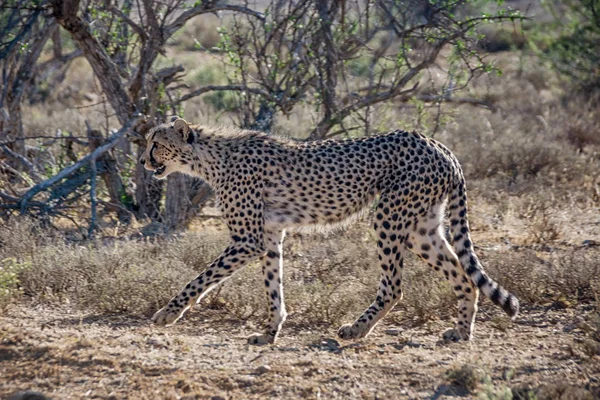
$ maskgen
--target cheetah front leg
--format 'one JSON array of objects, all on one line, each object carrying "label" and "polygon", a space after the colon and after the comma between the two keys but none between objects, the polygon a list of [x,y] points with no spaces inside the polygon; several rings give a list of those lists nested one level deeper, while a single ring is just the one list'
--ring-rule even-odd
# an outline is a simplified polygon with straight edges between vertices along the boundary
[{"label": "cheetah front leg", "polygon": [[231,204],[235,202],[245,205],[241,208],[246,212],[242,212],[234,207],[224,208],[224,218],[227,223],[233,243],[202,273],[196,278],[188,283],[184,289],[169,302],[167,306],[161,309],[152,317],[152,321],[159,325],[172,325],[182,316],[184,312],[201,299],[206,293],[245,265],[253,261],[265,253],[262,194],[260,190],[255,190],[256,180],[252,175],[245,175],[236,186],[224,186],[216,191],[223,204]]},{"label": "cheetah front leg", "polygon": [[258,258],[264,251],[263,247],[253,244],[252,240],[247,240],[245,243],[237,242],[227,247],[225,251],[203,272],[196,278],[188,283],[182,291],[178,294],[164,307],[154,314],[152,320],[155,324],[163,326],[171,326],[194,304],[200,301],[210,290],[229,277],[240,268]]},{"label": "cheetah front leg", "polygon": [[283,277],[283,271],[282,246],[285,233],[284,231],[267,232],[265,234],[265,240],[266,252],[261,258],[262,269],[264,277],[264,281],[269,308],[268,311],[269,318],[266,331],[263,335],[259,333],[251,335],[248,339],[248,343],[260,345],[273,343],[276,339],[283,323],[287,315],[285,309],[282,281]]}]

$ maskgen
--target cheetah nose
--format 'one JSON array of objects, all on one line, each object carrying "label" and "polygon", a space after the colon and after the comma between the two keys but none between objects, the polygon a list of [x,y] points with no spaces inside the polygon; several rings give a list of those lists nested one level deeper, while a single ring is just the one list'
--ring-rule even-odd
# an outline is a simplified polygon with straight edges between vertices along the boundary
[{"label": "cheetah nose", "polygon": [[144,158],[140,158],[140,162],[143,166],[145,163],[145,159]]}]

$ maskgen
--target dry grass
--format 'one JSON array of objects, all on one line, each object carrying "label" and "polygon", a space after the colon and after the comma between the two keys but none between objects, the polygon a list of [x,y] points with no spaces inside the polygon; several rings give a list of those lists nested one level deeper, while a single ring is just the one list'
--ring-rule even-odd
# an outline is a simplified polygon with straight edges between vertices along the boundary
[{"label": "dry grass", "polygon": [[[479,254],[490,274],[524,301],[525,306],[538,304],[569,307],[584,303],[597,304],[599,296],[598,267],[599,243],[597,211],[600,205],[600,168],[598,162],[598,146],[594,139],[594,117],[589,99],[579,115],[560,102],[560,95],[535,81],[530,59],[513,65],[514,57],[509,54],[499,59],[507,64],[505,77],[474,82],[473,95],[495,99],[502,110],[497,113],[467,106],[450,106],[445,109],[449,114],[436,135],[455,152],[463,164],[470,192],[472,226]],[[5,288],[4,303],[16,293],[37,302],[67,302],[80,308],[103,312],[150,315],[225,247],[226,235],[218,223],[178,237],[146,240],[123,239],[123,231],[110,240],[72,244],[63,236],[22,221],[12,221],[0,229],[0,260],[4,260],[0,285]],[[292,234],[286,242],[285,283],[290,324],[316,324],[334,325],[354,318],[373,301],[378,279],[374,241],[368,224],[362,224],[328,236]],[[416,324],[453,318],[455,300],[449,287],[421,262],[408,255],[404,280],[404,299],[391,314],[390,322]],[[204,300],[202,309],[214,316],[244,320],[262,321],[266,312],[259,267],[254,263]],[[189,82],[201,84],[223,78],[218,61],[204,53],[179,51],[162,61],[167,64],[176,59],[190,71]],[[75,129],[96,114],[91,109],[51,111],[52,119],[40,117],[41,108],[33,108],[28,129],[51,129],[68,119]],[[422,111],[389,105],[375,109],[381,128],[396,126],[402,121],[417,125],[429,125],[434,116],[422,119]],[[302,136],[302,120],[309,117],[308,110],[298,108],[288,119],[278,119],[278,128],[290,136]],[[188,119],[214,123],[215,113],[209,113],[204,99],[196,99],[186,106],[186,113],[197,113]],[[93,89],[93,83],[82,79],[78,91]],[[77,82],[67,81],[65,85],[75,86]]]},{"label": "dry grass", "polygon": [[[284,248],[284,285],[289,316],[283,334],[284,346],[256,354],[240,344],[232,350],[227,343],[242,343],[245,330],[261,325],[266,317],[266,303],[259,264],[251,264],[206,297],[175,330],[170,339],[142,324],[196,275],[227,245],[227,233],[219,219],[202,222],[185,234],[145,238],[138,221],[124,228],[105,223],[97,241],[77,241],[65,221],[63,233],[17,217],[0,225],[0,317],[21,324],[19,310],[31,310],[32,336],[48,308],[93,315],[93,320],[128,319],[132,331],[124,335],[123,343],[113,343],[114,329],[110,323],[95,329],[54,327],[57,335],[71,338],[65,349],[48,346],[46,330],[30,341],[20,333],[1,332],[0,354],[11,363],[11,341],[24,344],[19,354],[26,367],[14,370],[15,382],[42,381],[38,389],[52,388],[63,394],[59,371],[71,366],[80,374],[96,373],[103,378],[114,371],[136,377],[130,387],[158,398],[239,394],[256,382],[256,398],[265,398],[265,393],[282,398],[334,396],[373,398],[373,386],[385,386],[389,397],[398,396],[398,375],[414,398],[446,384],[454,394],[483,399],[588,399],[598,395],[598,380],[582,381],[574,378],[582,369],[588,377],[597,376],[600,353],[600,127],[598,101],[566,93],[555,75],[531,57],[516,52],[494,53],[505,76],[478,78],[465,95],[493,102],[499,109],[498,113],[467,105],[444,104],[441,119],[428,104],[390,102],[373,107],[372,127],[375,132],[395,128],[418,129],[444,142],[463,164],[469,190],[471,226],[478,255],[490,275],[520,298],[524,311],[514,324],[487,300],[482,298],[474,345],[446,348],[435,344],[442,326],[449,327],[456,314],[456,300],[448,284],[412,254],[406,256],[403,284],[404,298],[383,322],[402,327],[410,338],[390,338],[379,331],[362,343],[343,346],[320,333],[332,334],[339,324],[352,321],[374,300],[379,278],[375,243],[368,221],[328,235],[289,233]],[[25,129],[28,135],[52,134],[59,128],[83,137],[86,119],[93,127],[116,127],[114,119],[106,119],[102,93],[84,59],[75,60],[64,82],[42,104],[24,105]],[[218,42],[218,18],[204,15],[186,26],[174,39],[159,65],[183,64],[187,71],[185,82],[193,87],[227,81],[221,61],[208,51]],[[198,123],[231,124],[229,109],[236,99],[208,95],[185,102],[185,118]],[[277,133],[304,138],[315,115],[309,106],[299,105],[288,115],[276,118]],[[497,49],[522,47],[522,37],[507,29],[486,32],[489,44]],[[65,152],[57,143],[43,150],[52,175]],[[114,362],[113,344],[126,353],[140,353],[140,345],[150,359]],[[189,367],[190,360],[205,360],[211,367],[201,373],[215,379],[187,380],[198,371]],[[256,375],[251,364],[256,356],[267,358],[276,371]],[[422,87],[444,80],[434,72],[424,75]],[[217,345],[230,350],[237,362],[213,363],[226,353]],[[306,348],[287,353],[300,339]],[[357,383],[338,383],[349,373]],[[569,382],[554,385],[547,379],[565,379]],[[165,385],[158,381],[178,371]],[[427,343],[413,343],[413,334]],[[343,353],[343,363],[331,356]],[[362,66],[358,63],[354,72],[360,76]],[[233,339],[226,335],[238,328]],[[197,340],[197,327],[204,330]]]},{"label": "dry grass", "polygon": [[[186,283],[208,264],[225,247],[227,237],[220,225],[172,238],[121,239],[78,243],[70,243],[31,223],[16,222],[0,228],[0,258],[3,262],[2,283],[7,292],[14,295],[18,289],[23,299],[30,299],[37,303],[70,304],[82,310],[93,310],[98,313],[119,313],[148,316],[162,306]],[[373,301],[379,278],[376,263],[376,247],[368,226],[362,222],[346,231],[328,235],[289,234],[284,250],[286,300],[291,324],[306,326],[317,324],[335,326],[354,318]],[[537,248],[527,245],[497,251],[479,250],[482,261],[491,275],[520,298],[526,307],[537,304],[561,308],[571,308],[581,304],[597,304],[600,298],[600,282],[597,261],[600,251],[593,247],[565,248]],[[403,281],[404,298],[391,314],[390,321],[399,324],[419,325],[430,321],[451,319],[455,313],[455,299],[448,284],[414,256],[408,253]],[[209,294],[198,309],[214,318],[252,320],[260,324],[264,319],[266,310],[260,268],[256,262],[238,273],[220,289]],[[483,300],[484,309],[491,303]],[[4,303],[11,300],[5,296]]]}]

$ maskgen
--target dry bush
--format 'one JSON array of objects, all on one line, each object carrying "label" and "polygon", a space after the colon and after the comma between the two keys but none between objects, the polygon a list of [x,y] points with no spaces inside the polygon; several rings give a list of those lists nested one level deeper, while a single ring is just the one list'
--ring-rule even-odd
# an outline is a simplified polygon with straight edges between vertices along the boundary
[{"label": "dry bush", "polygon": [[593,98],[591,99],[585,99],[580,96],[572,95],[567,97],[563,100],[566,104],[565,108],[566,114],[558,113],[565,118],[557,118],[556,122],[563,131],[564,136],[568,142],[578,150],[583,151],[587,148],[591,148],[597,151],[600,144],[600,116],[597,111],[600,106],[600,99]]},{"label": "dry bush", "polygon": [[[21,268],[17,276],[19,286],[23,295],[45,302],[69,302],[77,306],[105,312],[121,312],[148,315],[166,302],[190,279],[195,275],[199,264],[204,265],[218,254],[223,237],[218,235],[189,234],[176,240],[118,241],[114,243],[88,242],[80,245],[53,238],[46,238],[45,231],[32,232],[32,225],[22,223],[0,228],[2,244],[0,259],[5,260],[11,255],[28,268]],[[18,239],[5,239],[10,237],[18,231]]]},{"label": "dry bush", "polygon": [[523,248],[519,250],[506,253],[496,252],[487,254],[483,257],[486,268],[495,279],[518,297],[524,302],[532,304],[547,304],[561,299],[561,306],[575,305],[580,302],[593,302],[600,297],[599,267],[596,261],[600,253],[597,249],[576,249],[557,251],[542,259],[535,250]]},{"label": "dry bush", "polygon": [[[564,102],[545,87],[541,87],[531,80],[530,76],[546,75],[548,71],[526,59],[522,61],[513,53],[499,59],[500,67],[505,68],[506,75],[477,82],[472,86],[476,96],[490,99],[501,111],[494,113],[480,108],[455,106],[446,107],[446,113],[451,115],[449,122],[445,124],[439,137],[457,156],[462,163],[469,183],[476,179],[502,178],[506,189],[519,185],[523,192],[527,183],[538,181],[545,186],[553,185],[579,189],[583,185],[591,198],[598,185],[600,170],[593,144],[599,125],[594,101],[574,96]],[[577,143],[585,143],[590,151],[580,152]],[[554,80],[544,79],[546,85],[553,85]]]},{"label": "dry bush", "polygon": [[[19,254],[18,265],[28,267],[19,269],[12,286],[18,286],[24,296],[43,302],[69,303],[83,309],[139,315],[149,315],[163,305],[225,248],[226,236],[220,233],[189,233],[179,238],[144,240],[118,240],[105,243],[100,242],[68,243],[62,239],[49,237],[47,232],[21,222],[0,229],[1,250],[0,259],[8,259],[10,255]],[[374,299],[377,291],[380,273],[376,255],[376,246],[370,234],[370,227],[359,223],[358,227],[325,236],[320,235],[291,234],[284,247],[284,283],[289,323],[303,326],[316,324],[335,325],[351,321],[366,309]],[[404,300],[400,302],[392,320],[398,321],[407,319],[418,323],[454,315],[455,300],[448,284],[424,263],[411,256],[406,261],[404,279]],[[262,322],[266,315],[267,302],[259,263],[254,262],[207,296],[198,310],[208,309],[221,310],[221,317]]]},{"label": "dry bush", "polygon": [[482,27],[479,31],[484,37],[479,43],[480,49],[491,53],[518,49],[522,49],[526,45],[527,39],[523,33],[518,31],[512,26],[494,25],[496,26],[490,26]]},{"label": "dry bush", "polygon": [[555,204],[554,199],[537,196],[534,197],[525,195],[523,210],[520,214],[520,217],[529,221],[526,227],[528,238],[528,242],[536,244],[542,244],[547,245],[558,240],[562,237],[561,226],[552,218],[555,211]]},{"label": "dry bush", "polygon": [[512,388],[512,399],[517,400],[590,400],[598,398],[596,392],[596,396],[586,389],[567,383],[556,383],[542,386],[538,388],[534,388],[526,386]]},{"label": "dry bush", "polygon": [[[49,236],[36,225],[21,223],[0,228],[0,259],[15,266],[17,281],[10,281],[11,288],[19,287],[23,295],[44,302],[68,302],[79,307],[104,312],[123,312],[128,314],[149,315],[163,305],[225,248],[227,239],[224,233],[189,233],[179,238],[144,240],[120,240],[103,244],[99,241],[76,244]],[[344,237],[336,233],[327,237],[292,234],[286,242],[284,256],[284,283],[290,323],[299,325],[318,324],[335,325],[353,320],[375,299],[379,278],[376,250],[368,225],[360,224],[356,228],[346,229]],[[600,276],[596,260],[600,251],[589,249],[557,252],[547,259],[540,258],[534,250],[523,249],[507,253],[485,252],[481,254],[485,267],[493,277],[527,303],[545,303],[563,299],[563,303],[592,302],[600,298],[600,281],[589,278]],[[451,318],[455,313],[455,297],[446,281],[416,257],[408,255],[405,262],[403,281],[404,298],[396,307],[389,321],[398,323],[409,321],[420,324],[430,320]],[[223,317],[243,320],[252,319],[260,322],[265,318],[266,303],[259,263],[254,263],[238,273],[221,288],[210,293],[199,308],[220,309]]]},{"label": "dry bush", "polygon": [[482,384],[488,382],[491,380],[489,376],[481,367],[471,364],[464,364],[460,366],[450,369],[446,373],[446,379],[453,385],[463,389],[472,394]]},{"label": "dry bush", "polygon": [[558,399],[563,400],[592,400],[596,398],[592,393],[584,388],[580,387],[564,382],[540,387],[536,392],[536,399],[543,400],[554,400]]},{"label": "dry bush", "polygon": [[[307,236],[302,233],[290,234],[284,245],[284,284],[286,308],[288,313],[288,325],[308,326],[316,324],[336,325],[358,316],[374,299],[377,288],[378,274],[374,243],[364,243],[365,231],[353,229],[342,239],[338,233],[324,235],[318,234]],[[255,263],[238,273],[230,280],[225,283],[219,295],[224,301],[229,315],[243,319],[253,318],[258,322],[263,322],[267,309],[267,304],[262,275],[259,265]]]},{"label": "dry bush", "polygon": [[429,321],[443,319],[448,319],[456,315],[456,297],[452,290],[450,284],[423,261],[411,254],[407,254],[403,276],[403,299],[396,305],[395,310],[400,312],[392,314],[391,321],[398,323],[408,320],[415,324],[421,324]]}]

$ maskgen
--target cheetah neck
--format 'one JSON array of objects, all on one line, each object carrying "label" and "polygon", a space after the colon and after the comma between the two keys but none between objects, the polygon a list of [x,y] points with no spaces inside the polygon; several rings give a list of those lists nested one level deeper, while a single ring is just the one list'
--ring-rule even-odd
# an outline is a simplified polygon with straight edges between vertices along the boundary
[{"label": "cheetah neck", "polygon": [[206,181],[213,187],[218,182],[221,177],[229,151],[229,147],[226,141],[214,136],[202,136],[196,140],[193,147],[192,162],[189,166],[188,174],[194,176],[198,177]]}]

